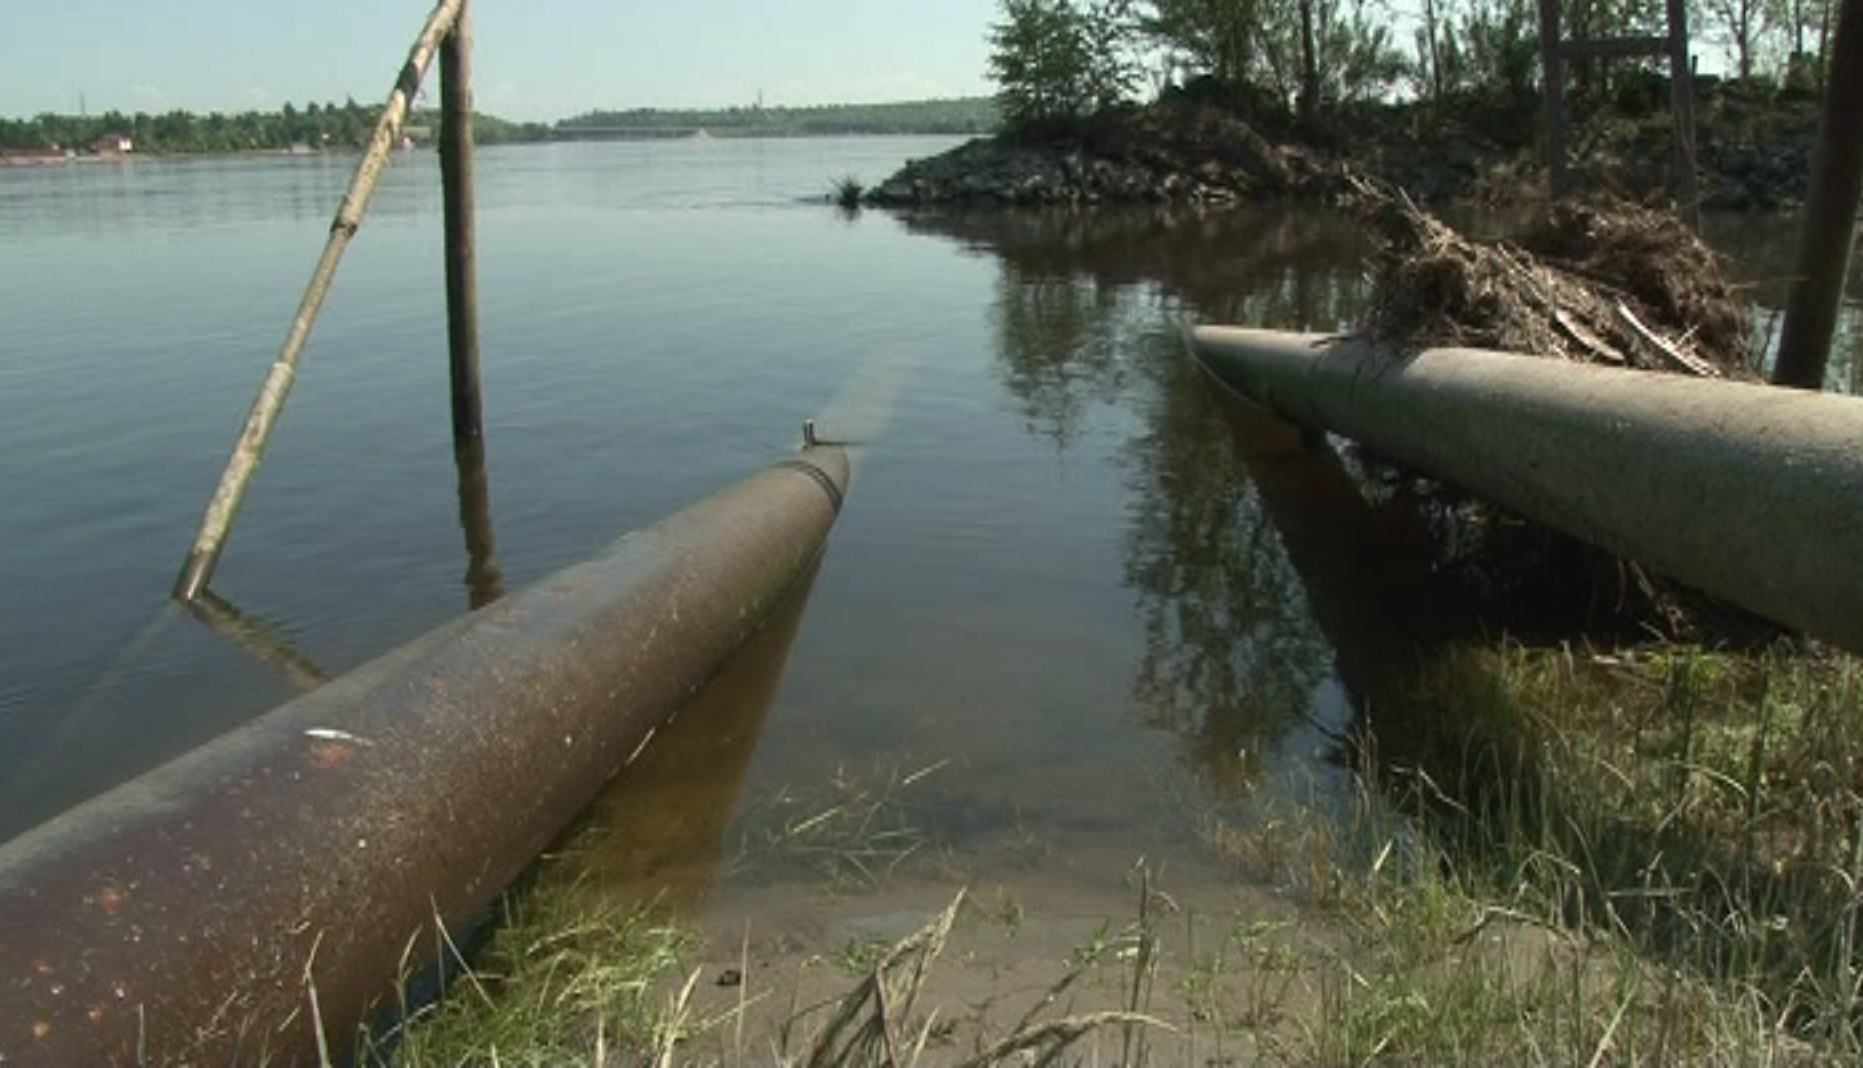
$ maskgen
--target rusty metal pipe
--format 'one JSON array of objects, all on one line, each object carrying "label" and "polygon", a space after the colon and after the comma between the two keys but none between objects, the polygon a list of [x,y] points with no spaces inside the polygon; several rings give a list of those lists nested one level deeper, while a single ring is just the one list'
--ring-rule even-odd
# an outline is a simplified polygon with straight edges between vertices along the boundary
[{"label": "rusty metal pipe", "polygon": [[1365,340],[1203,326],[1192,333],[1192,350],[1223,385],[1305,427],[1338,433],[1540,522],[1645,564],[1762,615],[1853,650],[1863,650],[1863,571],[1855,559],[1863,528],[1863,399],[1671,375],[1610,369],[1465,349],[1434,349],[1400,357]]},{"label": "rusty metal pipe", "polygon": [[839,448],[813,447],[606,549],[603,553],[399,649],[196,750],[0,846],[0,1064],[315,1062],[321,1041],[341,1058],[372,1010],[390,999],[405,968],[433,961],[437,925],[462,931],[645,744],[657,726],[752,634],[818,558],[848,482],[848,460]]}]

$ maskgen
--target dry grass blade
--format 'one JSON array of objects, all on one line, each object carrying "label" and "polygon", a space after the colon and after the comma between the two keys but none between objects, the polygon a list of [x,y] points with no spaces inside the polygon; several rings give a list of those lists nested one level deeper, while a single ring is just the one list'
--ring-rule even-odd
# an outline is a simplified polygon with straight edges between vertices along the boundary
[{"label": "dry grass blade", "polygon": [[672,1068],[677,1045],[687,1035],[691,1009],[691,999],[702,971],[696,968],[689,976],[662,1016],[656,1023],[656,1053],[654,1064],[659,1068]]},{"label": "dry grass blade", "polygon": [[1683,371],[1702,377],[1722,377],[1721,372],[1711,364],[1697,355],[1687,351],[1675,341],[1663,336],[1646,325],[1621,301],[1617,301],[1613,307],[1619,317],[1632,332],[1654,351]]},{"label": "dry grass blade", "polygon": [[835,1013],[812,1044],[807,1063],[812,1067],[885,1063],[898,1064],[899,1030],[910,1018],[930,965],[942,952],[966,895],[961,890],[948,907],[922,928],[890,949],[856,988],[840,1000]]},{"label": "dry grass blade", "polygon": [[1123,1011],[1108,1011],[1062,1018],[1025,1028],[998,1041],[968,1061],[962,1062],[963,1068],[984,1068],[999,1064],[1005,1059],[1019,1053],[1038,1050],[1042,1052],[1037,1064],[1053,1063],[1053,1059],[1082,1038],[1103,1028],[1112,1027],[1139,1026],[1176,1032],[1169,1024],[1148,1015]]},{"label": "dry grass blade", "polygon": [[1088,973],[1097,960],[1095,956],[1089,955],[1078,958],[1059,979],[1044,991],[1043,996],[1035,1002],[1016,1024],[1015,1031],[1019,1033],[1032,1027],[1039,1016]]}]

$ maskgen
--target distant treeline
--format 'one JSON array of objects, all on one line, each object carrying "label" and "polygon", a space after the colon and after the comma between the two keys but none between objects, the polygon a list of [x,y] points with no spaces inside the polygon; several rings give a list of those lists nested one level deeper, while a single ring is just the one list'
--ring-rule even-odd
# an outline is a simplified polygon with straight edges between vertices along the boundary
[{"label": "distant treeline", "polygon": [[113,110],[86,116],[43,114],[28,120],[0,119],[0,150],[89,151],[110,137],[129,137],[136,151],[156,153],[225,152],[291,148],[295,143],[311,147],[353,147],[365,143],[373,126],[374,112],[351,99],[342,105],[311,103],[300,109],[287,104],[281,111],[199,115],[179,110],[156,114],[141,112],[127,114]]},{"label": "distant treeline", "polygon": [[[31,119],[0,119],[0,152],[93,151],[113,137],[128,137],[136,153],[167,154],[303,150],[357,150],[365,146],[375,126],[378,109],[349,99],[342,104],[312,102],[300,108],[287,103],[280,111],[198,114],[177,110],[160,114],[109,112],[87,116],[43,114]],[[512,122],[482,113],[475,117],[475,138],[481,145],[606,136],[669,136],[703,130],[712,135],[770,137],[861,134],[984,134],[997,129],[998,115],[994,99],[982,97],[886,104],[691,110],[639,109],[619,112],[597,111],[553,124]],[[406,129],[417,141],[428,140],[440,121],[437,110],[424,108],[411,116]]]},{"label": "distant treeline", "polygon": [[[28,120],[0,119],[0,151],[92,151],[110,137],[129,137],[134,152],[156,154],[223,153],[301,149],[356,150],[365,146],[377,122],[378,109],[349,99],[343,104],[311,102],[301,108],[288,104],[276,112],[209,113],[204,115],[178,110],[153,115],[145,112],[126,114],[113,110],[90,116],[43,114]],[[482,144],[547,139],[550,128],[544,124],[518,124],[482,114],[475,119],[475,136]],[[438,111],[422,110],[409,119],[408,131],[421,136],[438,125]]]},{"label": "distant treeline", "polygon": [[927,134],[978,135],[994,132],[1001,121],[995,100],[987,96],[894,103],[784,107],[747,106],[705,110],[672,110],[648,108],[619,111],[595,111],[558,122],[554,129],[560,137],[588,136],[596,131],[634,131],[646,136],[658,131],[677,133],[701,129],[713,136],[779,137],[866,134]]}]

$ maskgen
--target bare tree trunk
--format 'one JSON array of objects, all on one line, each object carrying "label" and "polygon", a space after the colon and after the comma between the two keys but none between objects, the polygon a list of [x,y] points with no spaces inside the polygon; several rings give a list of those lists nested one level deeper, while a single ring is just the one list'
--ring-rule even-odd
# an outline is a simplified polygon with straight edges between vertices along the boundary
[{"label": "bare tree trunk", "polygon": [[1558,200],[1569,191],[1570,180],[1567,166],[1564,104],[1564,70],[1561,52],[1561,20],[1558,0],[1539,0],[1541,40],[1542,76],[1545,113],[1545,149],[1548,172],[1548,191],[1550,199]]},{"label": "bare tree trunk", "polygon": [[1439,31],[1435,0],[1423,0],[1422,14],[1425,45],[1423,59],[1429,66],[1427,74],[1431,99],[1434,102],[1441,102],[1444,92],[1438,37]]},{"label": "bare tree trunk", "polygon": [[1844,0],[1836,28],[1828,88],[1825,95],[1819,141],[1806,208],[1798,265],[1789,297],[1773,384],[1821,390],[1847,271],[1859,201],[1863,196],[1863,126],[1858,125],[1852,110],[1863,97],[1863,0]]},{"label": "bare tree trunk", "polygon": [[1297,112],[1299,120],[1303,125],[1311,125],[1316,118],[1319,100],[1319,82],[1313,14],[1314,0],[1299,0],[1301,47],[1302,54],[1300,88],[1297,94]]}]

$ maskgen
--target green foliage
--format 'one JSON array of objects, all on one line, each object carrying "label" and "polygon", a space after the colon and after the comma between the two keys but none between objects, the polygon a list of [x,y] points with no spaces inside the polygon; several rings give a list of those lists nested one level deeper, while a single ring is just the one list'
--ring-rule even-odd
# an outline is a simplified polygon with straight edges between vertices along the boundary
[{"label": "green foliage", "polygon": [[1137,64],[1131,53],[1136,31],[1123,0],[1091,0],[1083,6],[1070,0],[1002,0],[1003,21],[991,27],[990,73],[999,87],[998,100],[1006,123],[1015,129],[1072,122],[1128,100],[1138,81]]},{"label": "green foliage", "polygon": [[358,1063],[407,1066],[511,1063],[533,1065],[599,1063],[603,1049],[641,1050],[654,1048],[662,1037],[681,1028],[676,1009],[660,1005],[656,986],[685,971],[699,946],[695,934],[651,910],[601,902],[595,885],[581,882],[566,888],[546,887],[506,898],[502,924],[441,1001],[422,1007],[403,1004],[404,1020],[391,1035],[364,1040]]},{"label": "green foliage", "polygon": [[1265,0],[1151,0],[1135,19],[1148,41],[1165,54],[1167,70],[1174,76],[1209,75],[1242,97],[1244,86],[1264,86],[1286,106],[1306,97],[1310,109],[1383,97],[1408,71],[1407,63],[1394,44],[1388,19],[1365,0],[1296,0],[1292,3],[1270,3]]},{"label": "green foliage", "polygon": [[1465,12],[1460,24],[1461,52],[1456,85],[1480,92],[1494,92],[1511,100],[1536,95],[1539,63],[1539,38],[1535,6],[1531,0],[1475,0]]},{"label": "green foliage", "polygon": [[1138,16],[1138,23],[1147,38],[1165,52],[1168,73],[1206,73],[1229,85],[1255,79],[1262,73],[1258,47],[1270,7],[1264,0],[1152,0]]},{"label": "green foliage", "polygon": [[[1396,47],[1388,22],[1364,0],[1302,0],[1310,6],[1313,30],[1314,68],[1312,73],[1321,105],[1353,104],[1381,98],[1401,80],[1407,71],[1406,61]],[[1281,52],[1285,56],[1300,55],[1299,48],[1289,40],[1290,32],[1283,24]]]}]

